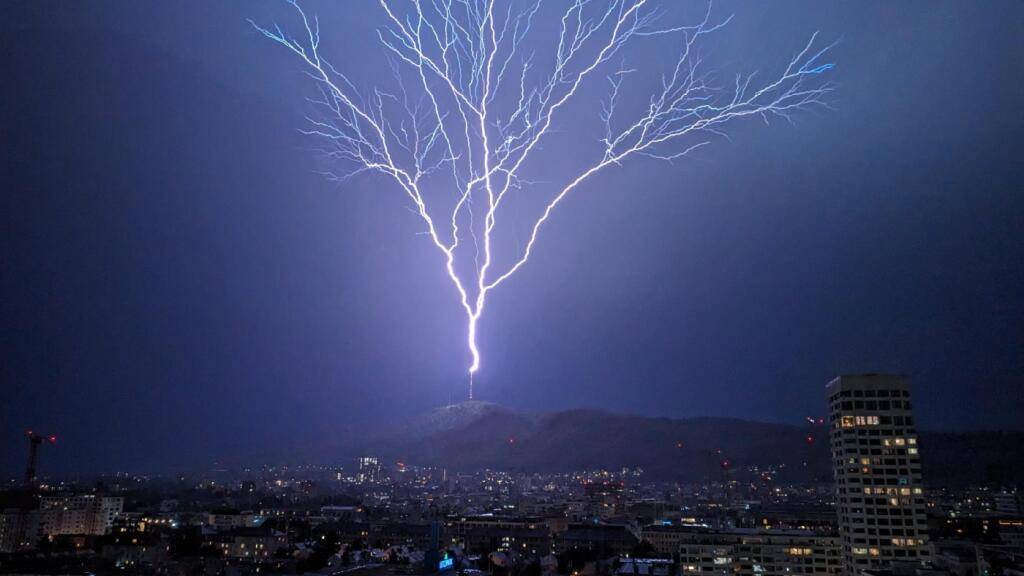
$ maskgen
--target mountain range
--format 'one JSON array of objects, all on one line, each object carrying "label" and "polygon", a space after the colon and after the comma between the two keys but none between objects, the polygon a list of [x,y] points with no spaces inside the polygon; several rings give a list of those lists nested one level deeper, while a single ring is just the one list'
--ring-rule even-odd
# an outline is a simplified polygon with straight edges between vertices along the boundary
[{"label": "mountain range", "polygon": [[[712,417],[678,419],[619,414],[595,410],[572,410],[526,415],[489,402],[469,401],[440,408],[397,426],[396,431],[373,442],[372,449],[386,458],[419,465],[442,466],[454,471],[489,469],[523,472],[563,472],[586,469],[642,468],[648,478],[681,481],[699,481],[729,477],[741,479],[767,473],[783,481],[832,481],[826,424],[801,426]],[[926,484],[955,485],[990,482],[1007,484],[1024,477],[1024,431],[936,432],[922,431],[918,435]]]}]

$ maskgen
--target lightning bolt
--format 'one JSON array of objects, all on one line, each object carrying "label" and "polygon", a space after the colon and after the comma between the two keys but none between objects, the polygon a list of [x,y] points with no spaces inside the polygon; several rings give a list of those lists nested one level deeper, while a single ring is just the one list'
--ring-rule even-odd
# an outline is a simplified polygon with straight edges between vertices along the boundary
[{"label": "lightning bolt", "polygon": [[[660,26],[661,12],[646,0],[573,0],[557,16],[557,39],[542,72],[536,47],[548,45],[532,39],[541,1],[498,3],[494,0],[410,0],[398,8],[386,0],[378,0],[386,23],[376,34],[391,67],[395,88],[361,90],[321,54],[319,19],[308,16],[296,0],[286,0],[302,23],[302,36],[292,37],[276,24],[267,28],[250,21],[256,30],[300,58],[319,95],[309,99],[317,113],[302,132],[321,143],[320,151],[338,168],[324,174],[337,182],[369,172],[390,178],[412,203],[441,259],[467,319],[470,387],[482,361],[476,334],[489,294],[527,264],[546,221],[569,194],[596,175],[635,156],[673,162],[725,135],[724,126],[745,118],[792,120],[793,112],[828,106],[827,98],[835,86],[819,78],[835,66],[822,61],[833,45],[815,49],[817,32],[777,75],[755,84],[756,73],[736,76],[730,90],[715,85],[697,50],[701,38],[724,27],[732,17],[713,22],[710,3],[701,22],[683,26]],[[494,261],[494,239],[502,207],[512,192],[537,184],[520,175],[565,109],[579,100],[582,85],[604,72],[609,89],[600,116],[605,132],[594,160],[552,190],[521,251],[503,270]],[[622,113],[620,103],[623,85],[637,69],[611,65],[633,41],[674,41],[679,55],[643,108]],[[472,271],[460,270],[459,258],[467,238],[472,242]],[[424,189],[455,191],[446,209],[443,195],[427,200]]]}]

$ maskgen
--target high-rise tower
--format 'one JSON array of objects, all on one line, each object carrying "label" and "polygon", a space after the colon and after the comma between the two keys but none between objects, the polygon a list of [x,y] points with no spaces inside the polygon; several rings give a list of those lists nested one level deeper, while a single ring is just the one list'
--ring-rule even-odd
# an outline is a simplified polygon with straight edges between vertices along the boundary
[{"label": "high-rise tower", "polygon": [[925,561],[930,559],[925,503],[923,494],[918,441],[915,429],[908,381],[899,375],[844,375],[833,380],[826,387],[829,405],[832,464],[836,486],[836,502],[843,552],[844,572],[849,576],[855,575],[866,569],[889,569],[894,562]]}]

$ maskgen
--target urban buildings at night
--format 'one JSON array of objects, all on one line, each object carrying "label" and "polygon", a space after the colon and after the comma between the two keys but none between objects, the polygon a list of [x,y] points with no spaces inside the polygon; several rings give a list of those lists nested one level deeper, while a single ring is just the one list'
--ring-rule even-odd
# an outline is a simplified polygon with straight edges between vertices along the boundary
[{"label": "urban buildings at night", "polygon": [[836,488],[836,504],[846,575],[856,575],[868,569],[890,569],[894,562],[927,562],[931,554],[927,534],[927,519],[918,442],[914,421],[909,383],[905,378],[891,375],[847,375],[836,378],[827,387],[829,410],[831,452]]},{"label": "urban buildings at night", "polygon": [[[828,446],[807,442],[801,450],[819,449],[829,458],[836,480],[819,482],[800,470],[746,463],[719,449],[693,448],[700,463],[703,454],[730,465],[707,467],[703,481],[673,479],[634,467],[559,472],[431,467],[365,454],[334,466],[266,466],[171,477],[118,475],[91,484],[43,476],[41,483],[0,492],[0,573],[64,573],[277,575],[483,573],[511,575],[788,576],[1019,576],[1024,565],[1024,522],[1019,485],[1003,480],[970,485],[929,484],[920,460],[927,444],[919,443],[908,380],[892,375],[843,375],[826,385]],[[466,408],[478,426],[497,416],[475,404]],[[667,457],[687,449],[687,442],[673,438]],[[809,453],[803,467],[815,464]]]}]

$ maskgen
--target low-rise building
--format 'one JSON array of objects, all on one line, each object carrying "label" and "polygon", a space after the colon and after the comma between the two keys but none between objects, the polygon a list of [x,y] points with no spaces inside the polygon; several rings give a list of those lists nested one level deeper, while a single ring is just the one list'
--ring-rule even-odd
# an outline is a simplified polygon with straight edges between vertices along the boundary
[{"label": "low-rise building", "polygon": [[266,527],[241,527],[219,534],[213,539],[214,546],[222,552],[225,557],[260,560],[274,557],[279,548],[283,547],[288,543],[284,534]]},{"label": "low-rise building", "polygon": [[123,509],[124,498],[91,494],[67,495],[46,496],[40,497],[39,514],[39,532],[41,536],[78,535],[103,535],[109,533],[114,522]]},{"label": "low-rise building", "polygon": [[574,548],[591,550],[597,553],[602,558],[625,555],[633,552],[639,542],[639,538],[625,525],[611,525],[578,523],[569,525],[566,530],[558,534],[555,542],[557,552],[563,552]]},{"label": "low-rise building", "polygon": [[768,530],[746,529],[718,530],[688,526],[651,526],[643,529],[642,536],[659,554],[678,558],[681,572],[691,574],[716,574],[738,576],[769,574],[784,574],[825,576],[840,574],[842,569],[840,541],[838,535],[798,530]]}]

